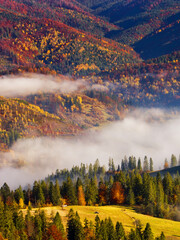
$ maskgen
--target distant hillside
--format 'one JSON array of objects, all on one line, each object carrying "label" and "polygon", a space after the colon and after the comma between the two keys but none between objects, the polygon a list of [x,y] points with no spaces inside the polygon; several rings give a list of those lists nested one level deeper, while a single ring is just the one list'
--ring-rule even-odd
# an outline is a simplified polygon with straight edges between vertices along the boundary
[{"label": "distant hillside", "polygon": [[49,67],[48,68],[64,74],[68,73],[73,75],[77,75],[94,73],[98,73],[104,70],[111,70],[112,68],[124,63],[140,62],[141,60],[133,49],[125,45],[117,43],[111,40],[105,39],[80,31],[61,22],[48,19],[40,19],[34,18],[7,10],[0,8],[0,49],[1,61],[0,72],[7,72],[14,68],[18,68],[24,66],[29,67],[28,71],[36,71],[35,68]]},{"label": "distant hillside", "polygon": [[52,1],[46,0],[42,1],[34,0],[36,1],[26,0],[17,0],[11,1],[7,0],[7,1],[0,0],[0,6],[4,9],[10,10],[14,12],[14,13],[18,13],[22,15],[35,18],[44,19],[44,18],[62,22],[68,25],[77,29],[84,30],[84,31],[103,36],[103,35],[109,31],[118,28],[113,25],[89,13],[89,9],[75,1],[65,0],[50,0]]},{"label": "distant hillside", "polygon": [[180,50],[180,35],[178,34],[180,31],[179,17],[180,11],[180,2],[176,0],[157,0],[159,1],[151,0],[129,0],[122,1],[122,0],[115,1],[111,0],[94,2],[90,0],[91,4],[89,4],[84,0],[80,0],[78,1],[92,8],[93,12],[98,15],[104,17],[117,26],[121,29],[115,30],[110,31],[106,36],[119,42],[133,46],[138,53],[145,59],[159,56],[170,53],[174,51]]},{"label": "distant hillside", "polygon": [[174,167],[173,167],[157,171],[155,171],[150,173],[149,172],[150,176],[154,177],[157,176],[158,173],[160,173],[163,177],[168,171],[171,175],[172,176],[177,174],[177,171],[180,175],[180,166],[176,166]]}]

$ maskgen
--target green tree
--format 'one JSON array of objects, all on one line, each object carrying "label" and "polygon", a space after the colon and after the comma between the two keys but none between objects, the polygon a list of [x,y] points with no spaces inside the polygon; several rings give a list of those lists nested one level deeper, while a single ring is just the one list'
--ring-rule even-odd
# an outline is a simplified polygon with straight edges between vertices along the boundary
[{"label": "green tree", "polygon": [[150,171],[153,171],[153,161],[151,157],[150,160]]},{"label": "green tree", "polygon": [[177,166],[177,159],[175,155],[173,153],[171,156],[171,167]]},{"label": "green tree", "polygon": [[124,239],[125,235],[125,233],[122,223],[118,222],[116,224],[115,230],[116,228],[115,232],[116,230],[116,236],[117,240]]},{"label": "green tree", "polygon": [[95,237],[97,240],[100,239],[100,219],[98,215],[96,215],[95,220]]},{"label": "green tree", "polygon": [[64,235],[65,234],[64,229],[64,227],[62,223],[61,216],[60,217],[59,212],[57,212],[53,220],[53,224],[56,225],[57,229]]},{"label": "green tree", "polygon": [[75,193],[75,189],[72,181],[70,177],[71,176],[68,176],[66,181],[62,183],[64,184],[62,186],[61,189],[62,196],[66,199],[67,199],[68,204],[71,205],[76,205],[77,203],[77,198]]},{"label": "green tree", "polygon": [[148,224],[147,222],[146,227],[143,233],[144,237],[144,240],[153,240],[154,239],[152,231],[149,222]]},{"label": "green tree", "polygon": [[139,157],[138,162],[137,170],[138,169],[140,171],[142,171],[141,159]]},{"label": "green tree", "polygon": [[148,160],[147,156],[144,157],[143,169],[145,172],[149,171],[149,167]]},{"label": "green tree", "polygon": [[85,239],[84,232],[78,213],[74,214],[73,210],[70,210],[68,217],[67,226],[67,238],[70,240],[81,240]]}]

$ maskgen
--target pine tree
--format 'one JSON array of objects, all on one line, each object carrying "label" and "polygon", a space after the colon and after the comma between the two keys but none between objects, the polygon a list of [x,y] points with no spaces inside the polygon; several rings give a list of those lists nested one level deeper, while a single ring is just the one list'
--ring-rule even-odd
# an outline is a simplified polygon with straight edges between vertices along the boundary
[{"label": "pine tree", "polygon": [[169,172],[167,172],[167,173],[164,177],[162,183],[163,181],[163,186],[164,192],[166,195],[168,199],[168,203],[172,204],[173,202],[173,180]]},{"label": "pine tree", "polygon": [[139,171],[142,171],[141,159],[139,157],[138,162],[138,167],[137,167]]},{"label": "pine tree", "polygon": [[136,234],[135,230],[131,229],[130,234],[129,232],[128,240],[138,240],[136,236]]},{"label": "pine tree", "polygon": [[75,192],[75,189],[72,181],[70,177],[71,176],[68,176],[66,181],[64,182],[63,183],[62,188],[61,186],[61,190],[62,196],[68,201],[66,202],[70,205],[75,205],[77,204],[77,200]]},{"label": "pine tree", "polygon": [[88,205],[92,205],[96,203],[98,196],[98,191],[95,180],[91,178],[91,179],[87,185],[86,188],[85,192],[86,202]]},{"label": "pine tree", "polygon": [[68,240],[81,240],[85,239],[84,235],[84,231],[82,226],[80,220],[78,213],[74,214],[74,213],[72,210],[69,214],[67,224],[67,236]]},{"label": "pine tree", "polygon": [[132,187],[130,187],[128,192],[127,199],[127,204],[131,206],[135,204],[135,200],[134,193],[132,189]]},{"label": "pine tree", "polygon": [[63,237],[65,233],[64,231],[64,227],[62,222],[61,217],[59,214],[59,212],[57,212],[53,220],[53,224],[56,225],[57,229],[62,233]]},{"label": "pine tree", "polygon": [[8,199],[8,196],[9,198],[11,194],[10,189],[7,183],[4,183],[0,190],[0,191],[2,197],[2,201],[3,199],[4,203],[6,203]]},{"label": "pine tree", "polygon": [[137,204],[141,204],[142,203],[143,189],[142,178],[140,174],[138,172],[135,176],[133,186],[133,191],[135,196],[135,200]]},{"label": "pine tree", "polygon": [[171,156],[171,167],[177,166],[177,159],[175,155],[173,153]]},{"label": "pine tree", "polygon": [[153,161],[151,157],[150,160],[150,171],[153,171]]},{"label": "pine tree", "polygon": [[154,239],[152,231],[149,222],[148,224],[147,222],[146,227],[143,234],[144,236],[144,240],[153,240]]},{"label": "pine tree", "polygon": [[149,171],[149,166],[147,156],[144,157],[143,169],[145,172]]},{"label": "pine tree", "polygon": [[95,237],[97,240],[100,239],[100,220],[98,215],[96,215],[95,220]]},{"label": "pine tree", "polygon": [[107,219],[106,227],[107,237],[108,240],[115,240],[116,238],[116,236],[114,226],[112,221],[110,217]]},{"label": "pine tree", "polygon": [[122,223],[118,222],[116,224],[115,230],[116,228],[116,236],[117,240],[123,239],[125,235],[125,233]]}]

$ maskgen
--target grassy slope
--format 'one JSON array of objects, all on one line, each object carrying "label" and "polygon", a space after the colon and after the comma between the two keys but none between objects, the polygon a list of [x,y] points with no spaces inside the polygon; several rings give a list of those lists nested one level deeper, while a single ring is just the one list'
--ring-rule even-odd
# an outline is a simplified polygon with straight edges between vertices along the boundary
[{"label": "grassy slope", "polygon": [[[167,238],[168,239],[174,240],[176,239],[180,239],[180,222],[177,222],[165,219],[157,218],[141,214],[135,212],[129,208],[122,207],[118,206],[105,206],[101,207],[89,206],[69,206],[62,210],[61,207],[48,207],[42,208],[49,217],[53,215],[54,215],[58,210],[62,218],[64,224],[66,227],[67,217],[68,211],[72,208],[79,213],[80,217],[82,221],[86,218],[90,220],[94,221],[95,215],[96,217],[95,211],[98,211],[100,219],[111,217],[114,224],[118,221],[122,222],[126,232],[129,232],[131,228],[134,228],[134,223],[135,219],[139,219],[141,221],[144,230],[144,228],[147,222],[149,222],[152,228],[152,230],[154,234],[154,236],[159,236],[162,230]],[[36,212],[34,211],[38,209],[32,209],[32,212]],[[24,213],[27,211],[23,209]]]}]

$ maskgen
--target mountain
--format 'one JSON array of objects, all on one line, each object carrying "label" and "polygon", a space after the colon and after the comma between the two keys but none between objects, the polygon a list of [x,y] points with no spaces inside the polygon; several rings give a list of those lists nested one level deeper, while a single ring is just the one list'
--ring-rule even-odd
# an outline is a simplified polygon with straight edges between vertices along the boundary
[{"label": "mountain", "polygon": [[114,120],[115,114],[119,114],[117,109],[112,106],[116,103],[111,100],[108,104],[98,100],[97,98],[91,98],[81,93],[77,94],[56,94],[58,93],[46,94],[42,93],[40,94],[30,95],[26,97],[16,98],[8,98],[0,97],[0,150],[4,150],[11,146],[17,139],[27,137],[25,138],[45,136],[71,136],[80,134],[86,129],[98,127],[106,122]]},{"label": "mountain", "polygon": [[110,69],[126,62],[140,62],[141,60],[132,48],[123,44],[120,44],[111,40],[105,39],[97,35],[93,35],[89,33],[78,30],[59,21],[45,18],[39,18],[29,17],[28,15],[24,15],[14,11],[1,8],[0,11],[0,27],[1,37],[0,41],[1,63],[1,72],[5,72],[12,71],[13,68],[26,67],[28,71],[33,68],[39,68],[47,67],[52,70],[65,74],[67,73],[75,75],[87,74],[93,72],[100,72],[104,70]]},{"label": "mountain", "polygon": [[92,8],[93,12],[99,16],[103,16],[111,22],[120,28],[112,31],[106,34],[106,36],[117,41],[134,47],[137,52],[145,59],[156,57],[166,54],[179,50],[180,35],[178,33],[180,30],[179,18],[180,10],[180,2],[176,0],[157,0],[159,1],[151,0],[124,0],[110,1],[112,0],[93,2],[92,0],[90,6],[86,1],[80,0],[78,1]]},{"label": "mountain", "polygon": [[37,93],[17,98],[2,98],[0,102],[2,111],[0,115],[1,125],[0,133],[2,150],[8,147],[19,137],[27,137],[81,134],[83,130],[96,127],[110,121],[122,118],[125,111],[136,106],[151,107],[160,107],[179,106],[180,100],[180,81],[179,77],[180,67],[179,30],[180,6],[179,1],[173,0],[146,0],[109,0],[105,1],[69,0],[0,0],[0,75],[17,74],[26,72],[48,74],[55,76],[71,75],[74,81],[81,78],[85,83],[85,88],[69,94],[60,92],[42,93]]}]

